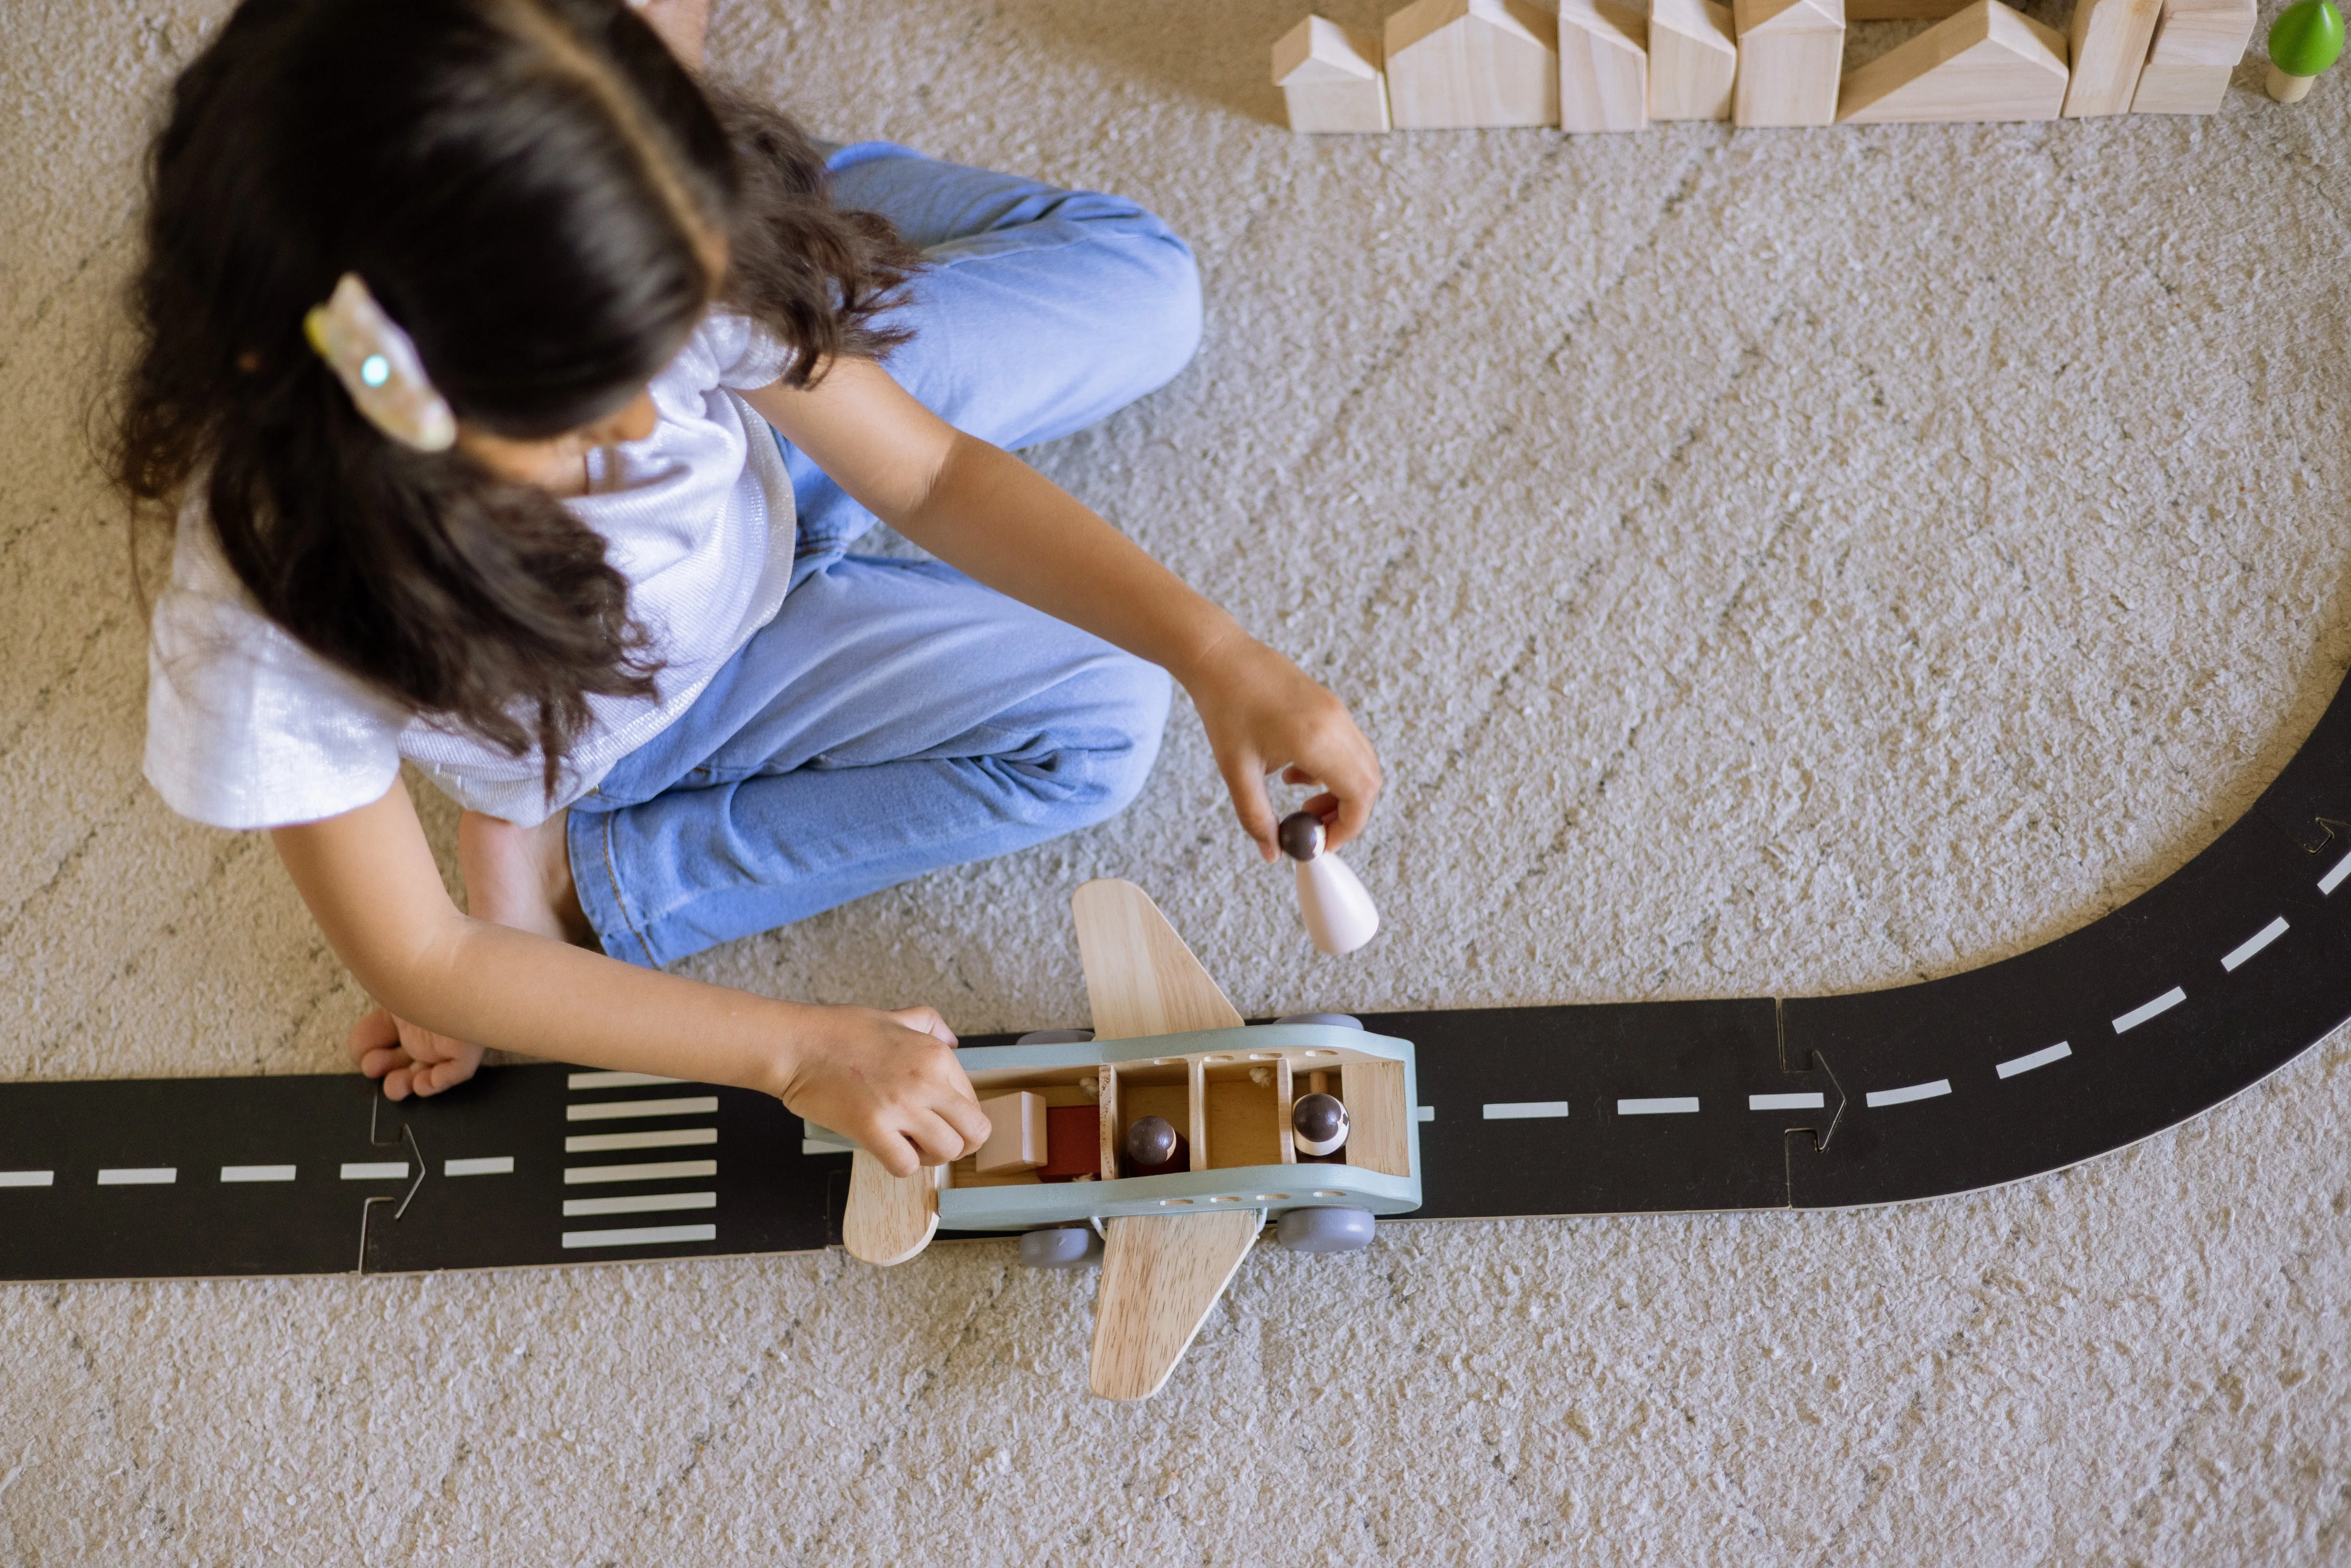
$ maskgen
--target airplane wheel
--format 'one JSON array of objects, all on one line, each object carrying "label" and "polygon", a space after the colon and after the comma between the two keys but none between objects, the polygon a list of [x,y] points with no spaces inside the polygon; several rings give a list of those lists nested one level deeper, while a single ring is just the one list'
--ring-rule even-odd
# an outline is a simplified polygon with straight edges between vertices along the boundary
[{"label": "airplane wheel", "polygon": [[1019,1037],[1015,1043],[1021,1046],[1090,1042],[1094,1039],[1092,1030],[1071,1029],[1054,1029],[1029,1031]]},{"label": "airplane wheel", "polygon": [[1346,1252],[1363,1249],[1371,1244],[1374,1232],[1374,1218],[1369,1211],[1350,1207],[1304,1207],[1283,1212],[1278,1223],[1277,1239],[1288,1249],[1311,1254]]},{"label": "airplane wheel", "polygon": [[1021,1235],[1019,1246],[1020,1260],[1026,1266],[1041,1269],[1067,1269],[1083,1267],[1097,1260],[1099,1254],[1098,1239],[1090,1226],[1079,1225],[1031,1230]]},{"label": "airplane wheel", "polygon": [[1277,1024],[1313,1024],[1346,1028],[1362,1030],[1364,1027],[1357,1018],[1342,1013],[1331,1012],[1306,1012],[1282,1016],[1275,1020]]}]

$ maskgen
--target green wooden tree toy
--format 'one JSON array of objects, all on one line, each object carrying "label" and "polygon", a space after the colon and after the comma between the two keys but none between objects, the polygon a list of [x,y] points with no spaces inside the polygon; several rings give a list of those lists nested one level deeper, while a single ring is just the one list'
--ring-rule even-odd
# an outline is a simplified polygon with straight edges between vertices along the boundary
[{"label": "green wooden tree toy", "polygon": [[2281,15],[2269,34],[2268,47],[2271,62],[2266,81],[2267,93],[2279,102],[2297,102],[2308,94],[2316,77],[2335,62],[2346,46],[2345,20],[2332,0],[2303,0]]}]

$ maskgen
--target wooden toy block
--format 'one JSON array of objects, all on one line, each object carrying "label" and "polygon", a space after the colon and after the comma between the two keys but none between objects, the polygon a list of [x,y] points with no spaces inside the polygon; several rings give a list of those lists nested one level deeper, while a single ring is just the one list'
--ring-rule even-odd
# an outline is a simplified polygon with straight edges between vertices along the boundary
[{"label": "wooden toy block", "polygon": [[[1641,14],[1613,0],[1562,0],[1558,26],[1560,124],[1564,131],[1588,132],[1637,131],[1647,123],[1648,22]],[[1325,852],[1300,862],[1301,894],[1315,871],[1350,883],[1366,910],[1370,900],[1336,856]],[[1326,916],[1320,924],[1340,933],[1316,932],[1317,946],[1327,952],[1344,952],[1361,945],[1353,927]],[[1322,903],[1334,902],[1329,890],[1320,890]],[[1314,909],[1309,908],[1310,930],[1317,926]],[[1370,928],[1376,930],[1376,913],[1369,916]]]},{"label": "wooden toy block", "polygon": [[[1103,1169],[1100,1151],[1101,1112],[1099,1106],[1047,1106],[1046,1160],[1037,1168],[1040,1180],[1045,1182],[1067,1181],[1088,1176],[1102,1176]],[[1114,1176],[1117,1169],[1113,1165],[1110,1174]]]},{"label": "wooden toy block", "polygon": [[2172,0],[2165,5],[2130,108],[2133,113],[2209,114],[2220,109],[2234,68],[2243,57],[2258,18],[2255,0]]},{"label": "wooden toy block", "polygon": [[1971,0],[1847,0],[1846,16],[1848,23],[1892,20],[1944,20],[1967,8]]},{"label": "wooden toy block", "polygon": [[1395,1176],[1411,1176],[1403,1063],[1388,1062],[1347,1063],[1342,1070],[1342,1096],[1353,1122],[1343,1158],[1353,1165]]},{"label": "wooden toy block", "polygon": [[2070,80],[2062,111],[2067,119],[2126,113],[2130,109],[2161,10],[2161,0],[2077,0],[2069,32]]},{"label": "wooden toy block", "polygon": [[1285,91],[1290,128],[1297,132],[1331,133],[1386,131],[1391,126],[1380,42],[1370,35],[1311,15],[1272,47],[1272,81]]},{"label": "wooden toy block", "polygon": [[1047,1105],[1041,1093],[1020,1092],[980,1101],[980,1110],[989,1117],[991,1132],[975,1157],[975,1169],[982,1175],[998,1175],[1034,1169],[1046,1164],[1048,1141]]},{"label": "wooden toy block", "polygon": [[1835,120],[1845,24],[1844,0],[1734,0],[1734,18],[1740,58],[1733,96],[1733,120],[1742,127],[1829,125]]},{"label": "wooden toy block", "polygon": [[1729,119],[1739,57],[1730,9],[1709,0],[1652,0],[1648,26],[1648,90],[1650,117],[1660,120]]},{"label": "wooden toy block", "polygon": [[1842,123],[2040,120],[2056,118],[2064,99],[2067,81],[2066,40],[2055,30],[2022,16],[1997,0],[1978,0],[1975,5],[1846,76],[1842,85],[1837,120]]},{"label": "wooden toy block", "polygon": [[1556,19],[1524,0],[1416,0],[1385,21],[1384,48],[1392,122],[1398,130],[1557,125],[1559,119],[1559,75]]}]

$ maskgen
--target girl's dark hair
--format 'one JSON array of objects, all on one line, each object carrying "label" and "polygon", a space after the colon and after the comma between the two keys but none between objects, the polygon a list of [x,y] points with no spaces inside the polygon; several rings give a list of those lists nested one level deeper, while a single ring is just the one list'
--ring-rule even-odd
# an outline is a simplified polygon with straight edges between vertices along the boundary
[{"label": "girl's dark hair", "polygon": [[418,713],[519,754],[540,747],[551,798],[564,749],[588,721],[590,695],[650,695],[658,664],[602,540],[542,489],[500,480],[457,450],[422,454],[380,434],[304,339],[302,318],[351,270],[413,339],[429,377],[461,419],[513,438],[554,435],[615,412],[678,351],[712,300],[759,321],[796,354],[786,379],[804,386],[835,356],[875,356],[902,338],[875,320],[920,260],[880,217],[834,207],[819,152],[783,115],[704,90],[622,0],[246,0],[178,83],[151,158],[145,256],[131,295],[138,341],[108,454],[115,482],[136,502],[166,509],[201,499],[231,567],[267,615],[308,647]]}]

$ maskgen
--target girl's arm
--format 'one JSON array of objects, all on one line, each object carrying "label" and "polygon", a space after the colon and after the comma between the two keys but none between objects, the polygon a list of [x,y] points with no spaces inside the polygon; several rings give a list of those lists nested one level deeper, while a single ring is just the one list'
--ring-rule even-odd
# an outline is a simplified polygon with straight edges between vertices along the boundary
[{"label": "girl's arm", "polygon": [[928,1008],[897,1013],[778,1001],[628,965],[552,939],[465,916],[450,901],[403,783],[397,781],[377,802],[325,821],[271,831],[290,876],[332,946],[363,988],[392,1015],[441,1035],[557,1060],[743,1087],[776,1095],[793,1112],[854,1137],[895,1174],[958,1157],[985,1140],[988,1125],[951,1050],[954,1036]]},{"label": "girl's arm", "polygon": [[1329,842],[1343,845],[1361,830],[1383,782],[1375,752],[1338,700],[1078,501],[1021,461],[938,420],[872,361],[841,359],[809,390],[777,385],[744,395],[752,405],[852,496],[911,540],[982,582],[1165,668],[1186,688],[1201,716],[1242,823],[1269,862],[1278,852],[1265,777],[1277,769],[1291,783],[1318,784],[1327,792],[1307,805],[1332,821]]}]

